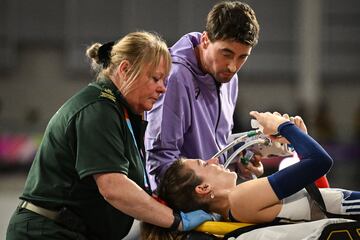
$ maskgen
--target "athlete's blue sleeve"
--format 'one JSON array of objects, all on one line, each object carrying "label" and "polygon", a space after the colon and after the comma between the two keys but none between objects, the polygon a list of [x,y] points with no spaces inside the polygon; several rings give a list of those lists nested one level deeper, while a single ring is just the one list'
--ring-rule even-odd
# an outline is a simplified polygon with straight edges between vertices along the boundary
[{"label": "athlete's blue sleeve", "polygon": [[278,132],[290,142],[293,147],[294,147],[300,158],[300,162],[297,163],[279,171],[273,174],[268,177],[269,182],[278,198],[282,199],[291,195],[297,192],[328,172],[332,165],[333,161],[326,151],[312,138],[290,122],[285,122],[278,127]]}]

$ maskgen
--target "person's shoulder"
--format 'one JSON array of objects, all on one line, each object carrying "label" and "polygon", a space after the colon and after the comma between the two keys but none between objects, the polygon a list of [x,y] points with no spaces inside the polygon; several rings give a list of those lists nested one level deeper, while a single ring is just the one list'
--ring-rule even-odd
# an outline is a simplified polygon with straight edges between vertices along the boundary
[{"label": "person's shoulder", "polygon": [[182,85],[187,85],[192,83],[194,76],[194,75],[191,69],[187,66],[183,64],[177,63],[173,63],[171,71],[168,77],[168,83],[174,84],[174,83]]},{"label": "person's shoulder", "polygon": [[179,74],[195,72],[199,72],[198,66],[198,62],[196,57],[195,48],[199,43],[199,36],[196,35],[199,34],[194,32],[185,35],[176,42],[170,49],[172,60],[172,66],[173,66],[171,71]]},{"label": "person's shoulder", "polygon": [[81,110],[82,114],[86,114],[87,115],[95,117],[93,118],[98,118],[99,120],[108,118],[117,119],[118,119],[118,117],[121,112],[120,110],[115,103],[112,102],[105,99],[99,99],[99,100],[91,102]]},{"label": "person's shoulder", "polygon": [[173,61],[171,70],[170,75],[179,75],[177,74],[183,75],[192,74],[191,68],[185,64],[183,63],[178,62],[174,62]]}]

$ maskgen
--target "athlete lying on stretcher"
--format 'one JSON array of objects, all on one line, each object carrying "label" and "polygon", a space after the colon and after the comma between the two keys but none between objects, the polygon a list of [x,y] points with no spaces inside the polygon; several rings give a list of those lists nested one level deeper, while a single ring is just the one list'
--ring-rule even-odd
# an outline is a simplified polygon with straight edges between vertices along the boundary
[{"label": "athlete lying on stretcher", "polygon": [[[216,164],[210,164],[198,159],[181,159],[174,162],[167,170],[158,188],[158,194],[171,208],[180,210],[185,212],[199,209],[220,214],[225,220],[254,223],[260,223],[271,222],[279,218],[294,221],[309,221],[327,217],[323,214],[315,214],[322,211],[309,206],[314,206],[303,188],[328,172],[332,165],[333,160],[321,146],[307,134],[306,127],[301,117],[296,116],[291,123],[287,115],[282,116],[278,113],[261,113],[254,111],[249,114],[262,125],[264,134],[269,136],[277,132],[281,134],[281,138],[271,139],[275,141],[288,142],[293,146],[301,161],[269,176],[252,180],[236,185],[237,174]],[[359,218],[360,208],[360,192],[329,188],[320,190],[328,212],[343,215],[354,219]],[[160,239],[159,231],[163,234],[164,239],[168,238],[164,230],[158,231],[145,228],[144,232],[144,239]]]}]

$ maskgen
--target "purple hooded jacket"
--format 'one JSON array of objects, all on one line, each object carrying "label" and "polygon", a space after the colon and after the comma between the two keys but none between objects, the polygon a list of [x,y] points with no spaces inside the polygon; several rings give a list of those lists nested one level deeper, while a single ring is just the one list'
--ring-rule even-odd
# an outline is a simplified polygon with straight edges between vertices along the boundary
[{"label": "purple hooded jacket", "polygon": [[[148,122],[148,126],[145,135],[145,147],[147,151],[147,170],[150,175],[151,186],[154,188],[159,179],[164,173],[168,166],[179,157],[208,159],[227,144],[227,139],[231,132],[233,125],[233,115],[236,103],[238,88],[238,78],[236,73],[230,82],[217,86],[214,78],[209,74],[204,74],[200,68],[195,55],[195,48],[200,42],[200,33],[194,32],[185,35],[169,49],[172,57],[172,68],[166,84],[167,91],[160,98],[155,104],[152,110],[145,113],[145,117]],[[223,163],[224,159],[219,159]]]}]

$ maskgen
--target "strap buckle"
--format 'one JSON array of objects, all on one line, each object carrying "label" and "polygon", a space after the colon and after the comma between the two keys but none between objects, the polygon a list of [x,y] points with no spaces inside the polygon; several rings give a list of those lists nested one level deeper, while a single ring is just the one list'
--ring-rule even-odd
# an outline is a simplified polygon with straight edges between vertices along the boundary
[{"label": "strap buckle", "polygon": [[26,209],[31,211],[40,215],[48,218],[55,221],[58,215],[58,213],[57,211],[53,211],[42,207],[40,207],[30,202],[23,200],[19,205],[18,207],[21,209],[25,208]]}]

